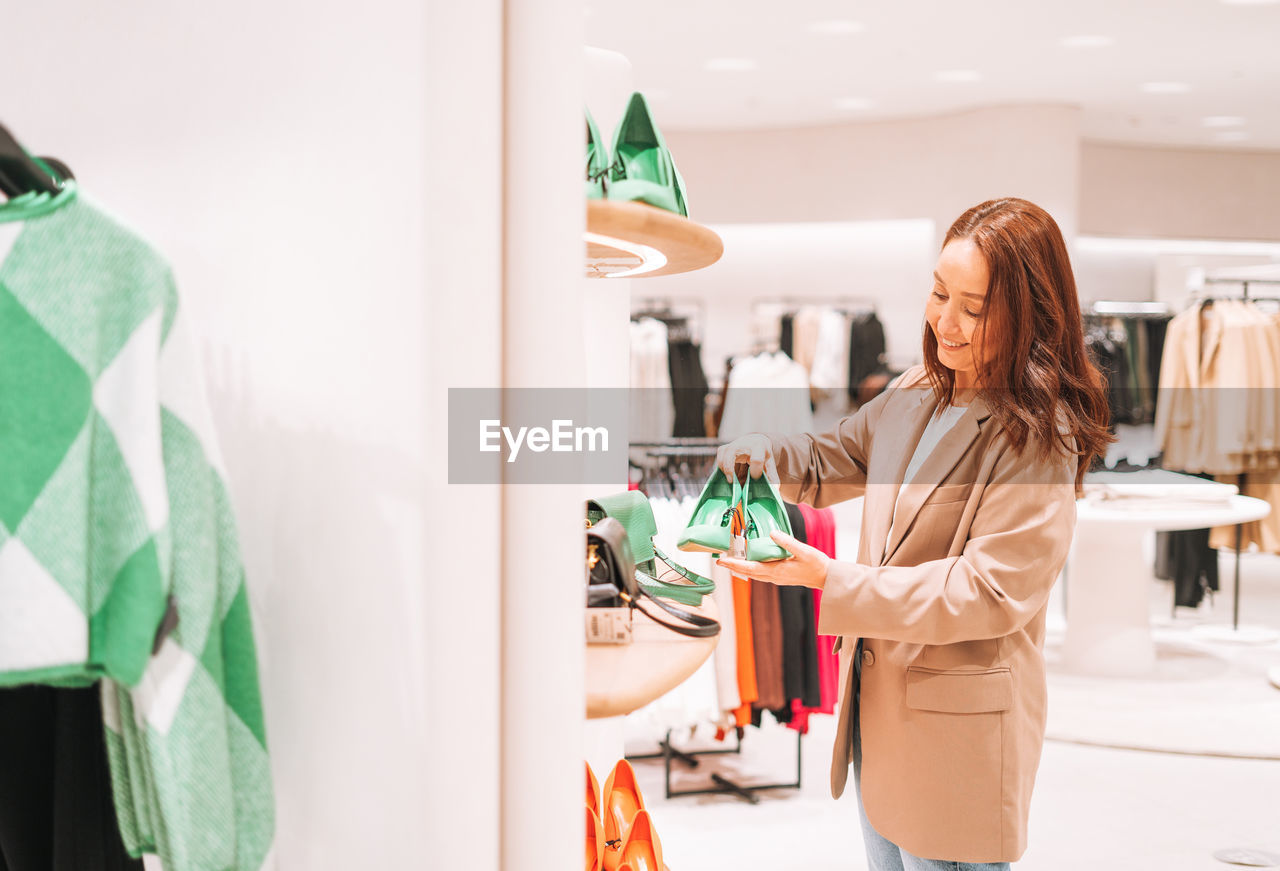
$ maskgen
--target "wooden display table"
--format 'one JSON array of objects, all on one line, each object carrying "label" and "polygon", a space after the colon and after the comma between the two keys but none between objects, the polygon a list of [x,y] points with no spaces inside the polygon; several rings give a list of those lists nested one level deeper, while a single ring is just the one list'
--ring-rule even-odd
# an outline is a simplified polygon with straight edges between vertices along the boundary
[{"label": "wooden display table", "polygon": [[[658,624],[638,612],[633,614],[633,641],[628,644],[588,644],[586,655],[586,710],[588,719],[614,717],[633,712],[670,691],[695,673],[713,652],[719,637],[693,638],[678,634]],[[707,617],[719,619],[713,596],[707,595],[698,609],[676,604],[680,608]],[[651,603],[643,605],[656,613],[663,613]]]},{"label": "wooden display table", "polygon": [[713,230],[680,215],[645,204],[587,199],[587,219],[585,269],[587,278],[645,278],[689,272],[709,266],[719,260],[723,253],[723,241]]}]

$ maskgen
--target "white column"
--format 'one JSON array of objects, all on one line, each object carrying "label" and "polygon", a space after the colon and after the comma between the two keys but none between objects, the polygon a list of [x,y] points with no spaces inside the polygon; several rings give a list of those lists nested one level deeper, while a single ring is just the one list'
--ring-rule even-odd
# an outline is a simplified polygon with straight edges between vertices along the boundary
[{"label": "white column", "polygon": [[[502,383],[504,151],[504,0],[431,0],[426,26],[426,145],[424,153],[426,230],[422,237],[427,283],[420,291],[429,302],[422,331],[428,378],[426,449],[431,477],[421,538],[425,634],[423,700],[399,699],[399,705],[423,705],[426,725],[418,737],[426,765],[408,774],[425,783],[424,853],[409,859],[413,844],[403,844],[399,867],[496,871],[500,866],[502,661],[501,487],[448,484],[448,387],[499,388]],[[376,722],[362,740],[378,741]],[[371,794],[365,800],[376,807],[379,797]]]},{"label": "white column", "polygon": [[[569,868],[582,861],[582,764],[583,678],[581,487],[567,485],[505,486],[502,495],[502,620],[495,640],[502,645],[501,781],[500,850],[503,871]],[[584,213],[581,173],[583,146],[581,58],[583,8],[566,0],[507,0],[505,11],[504,256],[504,385],[508,387],[570,387],[584,385],[583,320],[580,306]]]}]

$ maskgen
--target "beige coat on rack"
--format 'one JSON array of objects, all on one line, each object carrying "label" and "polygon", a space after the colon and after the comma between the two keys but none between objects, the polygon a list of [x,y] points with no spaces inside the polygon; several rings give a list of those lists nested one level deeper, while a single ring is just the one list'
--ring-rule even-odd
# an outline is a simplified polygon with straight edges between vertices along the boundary
[{"label": "beige coat on rack", "polygon": [[1161,367],[1159,404],[1156,420],[1156,439],[1164,452],[1164,468],[1224,475],[1280,469],[1280,404],[1275,400],[1280,392],[1280,333],[1274,316],[1257,311],[1243,301],[1219,300],[1210,308],[1201,302],[1170,321]]},{"label": "beige coat on rack", "polygon": [[1049,593],[1065,561],[1075,525],[1075,457],[1040,460],[1031,444],[1021,456],[1014,452],[983,401],[975,401],[931,453],[912,482],[898,489],[908,463],[937,402],[921,367],[913,368],[891,389],[825,434],[772,437],[783,497],[821,507],[866,494],[857,562],[832,562],[824,588],[819,633],[841,636],[842,692],[831,776],[833,796],[843,793],[853,752],[850,655],[859,636],[863,641],[860,718],[862,748],[861,791],[868,818],[877,831],[916,856],[973,862],[1017,861],[1026,849],[1029,806],[1044,737],[1047,697],[1043,644]]}]

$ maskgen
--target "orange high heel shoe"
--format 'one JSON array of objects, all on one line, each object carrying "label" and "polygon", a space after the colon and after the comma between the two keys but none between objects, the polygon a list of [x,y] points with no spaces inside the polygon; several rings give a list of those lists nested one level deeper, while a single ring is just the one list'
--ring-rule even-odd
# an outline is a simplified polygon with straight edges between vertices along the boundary
[{"label": "orange high heel shoe", "polygon": [[586,775],[586,802],[598,816],[602,814],[602,797],[599,783],[589,763],[585,763]]},{"label": "orange high heel shoe", "polygon": [[621,854],[621,867],[628,868],[632,871],[664,871],[661,845],[650,815],[647,810],[640,810],[635,817]]},{"label": "orange high heel shoe", "polygon": [[[621,859],[621,851],[635,816],[645,808],[643,798],[636,784],[634,771],[627,759],[620,759],[614,767],[606,781],[603,791],[604,803],[601,810],[607,848],[604,859],[604,871],[616,871]],[[653,871],[662,871],[658,867]]]},{"label": "orange high heel shoe", "polygon": [[605,850],[603,825],[595,809],[587,804],[585,808],[586,814],[585,869],[585,871],[602,871]]}]

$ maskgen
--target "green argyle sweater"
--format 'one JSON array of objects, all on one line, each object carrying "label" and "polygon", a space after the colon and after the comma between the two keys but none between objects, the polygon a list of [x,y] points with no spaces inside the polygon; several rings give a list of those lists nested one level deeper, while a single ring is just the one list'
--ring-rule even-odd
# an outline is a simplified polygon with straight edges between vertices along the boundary
[{"label": "green argyle sweater", "polygon": [[[167,263],[148,245],[70,186],[55,197],[31,195],[0,203],[0,687],[28,683],[87,685],[100,680],[114,800],[125,844],[132,854],[156,853],[167,871],[260,871],[271,864],[274,810],[250,612],[231,507],[190,330]],[[170,601],[176,605],[177,627],[163,619]]]}]

